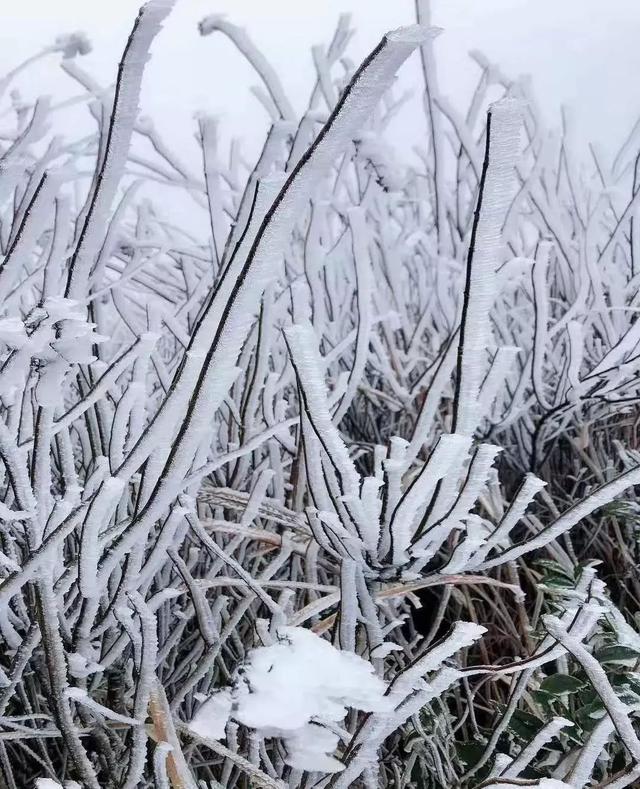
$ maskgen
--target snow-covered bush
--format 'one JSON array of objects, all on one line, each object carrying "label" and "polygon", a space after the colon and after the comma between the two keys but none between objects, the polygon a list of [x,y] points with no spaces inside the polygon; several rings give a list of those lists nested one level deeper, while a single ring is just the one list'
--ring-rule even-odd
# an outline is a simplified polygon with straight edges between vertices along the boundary
[{"label": "snow-covered bush", "polygon": [[[594,155],[593,172],[575,162],[568,134],[552,136],[540,125],[529,83],[509,80],[479,54],[480,81],[465,116],[438,91],[428,6],[417,2],[419,24],[388,33],[358,69],[347,58],[351,22],[343,16],[329,47],[313,49],[317,78],[306,113],[297,118],[276,74],[245,32],[217,15],[202,20],[200,34],[225,33],[255,68],[262,84],[254,91],[273,120],[256,164],[222,148],[213,118],[196,119],[203,172],[195,172],[167,147],[152,120],[137,114],[143,65],[172,2],[151,0],[142,9],[122,58],[115,90],[104,90],[75,60],[90,48],[83,34],[63,36],[41,54],[63,53],[63,70],[82,87],[98,130],[90,140],[51,137],[48,100],[31,105],[10,93],[0,153],[0,639],[0,785],[51,787],[371,787],[631,786],[640,776],[637,602],[637,577],[609,589],[595,571],[637,558],[637,504],[640,464],[634,429],[638,387],[636,151],[633,135],[610,167]],[[397,110],[394,75],[411,53],[421,56],[429,137],[414,156],[394,148],[388,127]],[[194,205],[207,231],[176,228],[165,193]],[[23,65],[0,82],[6,92]]]}]

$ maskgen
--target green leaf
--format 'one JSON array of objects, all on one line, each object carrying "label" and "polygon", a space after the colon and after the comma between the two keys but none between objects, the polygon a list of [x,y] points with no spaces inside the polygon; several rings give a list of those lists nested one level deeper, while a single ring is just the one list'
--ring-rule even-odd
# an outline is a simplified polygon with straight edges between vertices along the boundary
[{"label": "green leaf", "polygon": [[508,729],[522,740],[529,741],[543,726],[544,722],[536,716],[522,710],[516,710],[513,715],[509,723]]},{"label": "green leaf", "polygon": [[587,685],[586,687],[579,692],[579,697],[581,706],[587,706],[592,703],[600,700],[599,695],[591,685]]},{"label": "green leaf", "polygon": [[627,689],[623,689],[617,693],[619,699],[624,703],[628,705],[633,705],[638,703],[638,695]]},{"label": "green leaf", "polygon": [[572,576],[558,563],[552,560],[540,559],[535,562],[536,567],[541,567],[545,571],[545,575],[549,575],[562,576],[574,582]]},{"label": "green leaf", "polygon": [[603,647],[595,652],[594,656],[600,663],[610,663],[632,661],[637,661],[640,657],[640,653],[636,650],[626,646],[617,645]]},{"label": "green leaf", "polygon": [[550,708],[552,704],[557,701],[557,696],[554,694],[541,689],[532,691],[531,696],[537,703],[546,708]]},{"label": "green leaf", "polygon": [[631,692],[639,696],[640,696],[640,682],[637,677],[632,674],[626,673],[610,674],[609,679],[614,688],[616,688],[620,693],[620,689],[624,690],[628,688]]},{"label": "green leaf", "polygon": [[582,688],[587,684],[576,677],[565,674],[558,673],[547,677],[541,683],[540,689],[554,695],[560,695],[566,693],[573,693]]},{"label": "green leaf", "polygon": [[593,729],[600,719],[604,710],[604,706],[599,698],[591,703],[579,709],[576,713],[576,717],[580,725],[584,731],[589,732]]},{"label": "green leaf", "polygon": [[574,581],[563,575],[554,575],[544,576],[541,583],[546,587],[550,589],[573,589],[575,585]]},{"label": "green leaf", "polygon": [[468,741],[466,742],[456,743],[456,750],[459,760],[468,768],[473,767],[480,759],[486,747],[482,743],[475,741]]}]

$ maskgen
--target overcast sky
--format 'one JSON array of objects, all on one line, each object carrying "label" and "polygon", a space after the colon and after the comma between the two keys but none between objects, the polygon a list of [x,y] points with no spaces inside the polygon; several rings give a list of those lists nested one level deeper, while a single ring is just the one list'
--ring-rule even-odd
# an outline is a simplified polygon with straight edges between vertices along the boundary
[{"label": "overcast sky", "polygon": [[[443,92],[459,105],[477,73],[466,52],[477,47],[511,74],[531,73],[540,102],[550,122],[557,122],[560,102],[572,108],[579,138],[597,140],[610,150],[619,143],[640,111],[639,91],[640,49],[637,42],[640,25],[640,0],[433,0],[433,22],[445,30],[436,43]],[[247,138],[249,150],[257,144],[267,126],[267,116],[247,89],[258,80],[223,36],[200,38],[195,27],[206,13],[226,13],[230,21],[243,25],[277,69],[294,106],[302,109],[313,80],[310,45],[329,42],[340,11],[350,11],[358,32],[349,49],[352,60],[360,60],[388,29],[413,22],[413,0],[323,0],[315,4],[305,0],[179,0],[154,46],[144,85],[143,110],[155,116],[173,140],[190,139],[193,130],[192,115],[197,109],[221,115],[226,133]],[[95,48],[82,64],[103,83],[112,81],[126,37],[140,4],[139,0],[4,0],[0,18],[3,24],[0,69],[4,71],[48,42],[58,33],[80,29],[89,35]],[[55,58],[40,66],[22,86],[27,93],[70,91],[69,78],[59,75]],[[401,75],[402,86],[420,86],[417,59]],[[405,129],[406,134],[419,134],[420,122],[416,115],[416,129]]]}]

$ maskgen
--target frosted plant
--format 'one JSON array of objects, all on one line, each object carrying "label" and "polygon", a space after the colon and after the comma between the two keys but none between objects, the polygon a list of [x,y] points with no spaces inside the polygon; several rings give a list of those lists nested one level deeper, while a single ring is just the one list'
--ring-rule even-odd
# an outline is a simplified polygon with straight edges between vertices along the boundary
[{"label": "frosted plant", "polygon": [[[41,55],[62,55],[62,70],[80,87],[96,133],[80,141],[52,135],[50,122],[63,107],[41,99],[32,106],[4,90],[0,186],[0,780],[9,787],[323,787],[632,786],[640,771],[637,603],[637,487],[640,473],[633,412],[638,396],[636,129],[609,167],[594,151],[592,172],[574,160],[569,116],[559,137],[542,128],[529,82],[511,80],[480,54],[473,54],[481,75],[466,114],[439,92],[429,4],[415,4],[419,24],[389,33],[357,69],[349,59],[350,19],[341,16],[331,43],[312,49],[316,77],[305,112],[298,118],[276,73],[245,31],[217,15],[202,20],[200,34],[224,33],[250,62],[262,84],[253,91],[272,121],[256,163],[246,162],[237,140],[225,148],[213,117],[196,118],[200,173],[169,148],[155,122],[138,110],[144,62],[172,3],[150,0],[136,20],[112,91],[99,84],[77,62],[89,45],[81,33],[61,37]],[[428,135],[412,155],[394,148],[387,128],[409,98],[395,95],[395,73],[420,51]],[[164,195],[187,201],[202,222],[195,231],[176,227]],[[630,577],[607,588],[601,577],[622,562]],[[32,59],[6,75],[4,89],[25,72]]]}]

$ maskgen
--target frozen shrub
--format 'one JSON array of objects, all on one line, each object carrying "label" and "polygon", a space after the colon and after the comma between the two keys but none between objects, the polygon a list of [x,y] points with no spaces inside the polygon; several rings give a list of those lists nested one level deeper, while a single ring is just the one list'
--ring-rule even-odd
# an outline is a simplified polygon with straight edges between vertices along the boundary
[{"label": "frozen shrub", "polygon": [[[608,169],[595,154],[592,174],[580,169],[567,140],[544,131],[528,82],[510,80],[476,52],[480,79],[466,115],[439,93],[428,6],[417,2],[418,24],[389,33],[357,69],[347,57],[351,21],[342,16],[330,45],[313,49],[317,78],[304,115],[298,119],[274,70],[243,30],[217,15],[202,20],[200,34],[224,33],[255,68],[262,84],[254,92],[273,118],[260,155],[253,165],[221,144],[214,119],[196,119],[203,172],[191,172],[138,108],[143,65],[172,3],[152,0],[140,11],[122,59],[114,92],[102,89],[74,60],[89,49],[83,35],[63,36],[39,55],[62,54],[64,72],[81,86],[97,130],[89,142],[50,136],[48,100],[29,106],[15,92],[2,93],[11,128],[0,152],[0,771],[2,785],[75,788],[332,787],[632,786],[640,775],[637,603],[637,501],[640,467],[634,427],[638,393],[636,132]],[[421,55],[428,134],[413,156],[395,148],[386,128],[397,111],[394,74],[416,50]],[[176,227],[163,195],[190,201],[208,229],[200,236]],[[630,580],[607,587],[602,578],[621,561]],[[6,89],[28,62],[6,75]],[[140,193],[151,182],[154,201]]]}]

